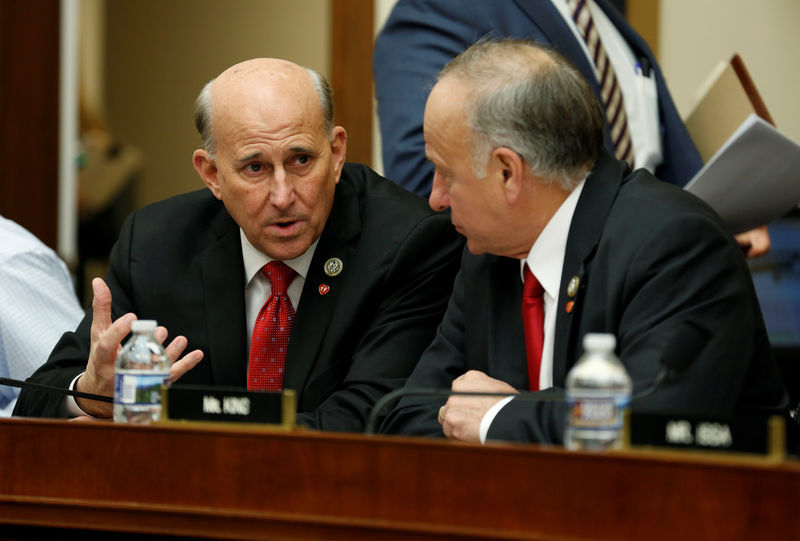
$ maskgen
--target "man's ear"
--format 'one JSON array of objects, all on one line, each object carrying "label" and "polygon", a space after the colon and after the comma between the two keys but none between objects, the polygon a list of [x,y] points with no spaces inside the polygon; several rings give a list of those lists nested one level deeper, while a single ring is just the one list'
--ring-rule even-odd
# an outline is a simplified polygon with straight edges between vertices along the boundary
[{"label": "man's ear", "polygon": [[217,199],[222,200],[221,191],[219,185],[217,173],[217,168],[215,163],[206,150],[202,149],[196,149],[193,155],[193,164],[194,168],[205,184]]},{"label": "man's ear", "polygon": [[523,159],[514,151],[506,147],[498,147],[492,151],[491,158],[494,166],[495,174],[499,175],[503,184],[503,188],[506,198],[509,203],[515,203],[523,189],[525,165]]},{"label": "man's ear", "polygon": [[344,163],[346,159],[346,143],[347,135],[345,130],[342,126],[337,126],[332,130],[331,146],[332,158],[334,169],[336,182],[338,183]]}]

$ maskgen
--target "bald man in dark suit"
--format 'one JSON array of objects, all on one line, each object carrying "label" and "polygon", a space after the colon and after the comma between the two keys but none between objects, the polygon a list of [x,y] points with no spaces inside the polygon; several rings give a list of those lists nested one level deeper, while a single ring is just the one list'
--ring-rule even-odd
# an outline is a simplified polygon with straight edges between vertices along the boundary
[{"label": "bald man in dark suit", "polygon": [[[155,319],[164,327],[157,332],[162,340],[168,331],[175,336],[166,348],[173,361],[171,378],[179,383],[237,387],[254,386],[247,368],[254,321],[272,286],[259,271],[267,263],[280,260],[296,275],[287,290],[294,314],[280,387],[298,392],[298,423],[323,430],[360,431],[375,400],[403,384],[431,339],[446,307],[462,245],[445,214],[430,211],[423,199],[406,192],[362,165],[345,164],[346,131],[334,125],[330,91],[322,76],[295,64],[277,59],[255,59],[232,66],[204,88],[198,98],[195,119],[204,147],[194,152],[194,167],[208,188],[145,207],[129,216],[113,251],[106,280],[94,279],[94,307],[74,333],[66,333],[33,381],[111,396],[114,358],[135,317]],[[111,417],[111,405],[23,389],[15,415]]]}]

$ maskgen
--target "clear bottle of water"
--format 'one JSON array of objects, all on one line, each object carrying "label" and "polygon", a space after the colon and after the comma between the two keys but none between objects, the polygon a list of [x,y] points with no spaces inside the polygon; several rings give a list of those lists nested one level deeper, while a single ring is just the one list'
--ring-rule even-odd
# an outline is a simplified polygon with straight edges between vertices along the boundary
[{"label": "clear bottle of water", "polygon": [[163,347],[154,336],[157,323],[153,320],[138,320],[133,322],[131,329],[133,333],[115,360],[115,377],[113,414],[115,422],[146,424],[159,419],[161,414],[161,397],[162,387],[169,384],[170,361]]},{"label": "clear bottle of water", "polygon": [[583,450],[602,450],[620,447],[624,414],[630,402],[632,383],[624,367],[615,354],[616,340],[612,334],[588,333],[583,338],[584,353],[567,375],[566,384],[566,397],[570,408],[565,436],[565,445],[568,449]]}]

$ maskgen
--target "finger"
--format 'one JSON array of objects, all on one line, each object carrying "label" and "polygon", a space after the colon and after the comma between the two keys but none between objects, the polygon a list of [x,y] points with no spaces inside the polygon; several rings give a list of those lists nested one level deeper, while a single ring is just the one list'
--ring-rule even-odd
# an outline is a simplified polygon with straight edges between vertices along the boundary
[{"label": "finger", "polygon": [[112,325],[111,314],[112,296],[110,290],[104,281],[101,278],[97,277],[92,280],[93,299],[92,304],[93,314],[92,333],[101,333]]},{"label": "finger", "polygon": [[131,331],[131,324],[137,319],[135,314],[129,313],[122,316],[112,323],[96,340],[97,352],[96,359],[105,362],[113,362],[121,346],[122,341]]},{"label": "finger", "polygon": [[762,226],[752,231],[752,234],[750,238],[751,244],[751,248],[747,255],[752,258],[761,256],[767,253],[771,247],[771,241],[768,230],[766,226]]},{"label": "finger", "polygon": [[439,409],[438,416],[438,421],[440,425],[443,425],[445,420],[445,406],[443,406]]},{"label": "finger", "polygon": [[154,336],[158,342],[162,344],[166,339],[168,335],[168,332],[165,326],[158,326],[154,332]]},{"label": "finger", "polygon": [[170,378],[171,382],[175,382],[187,372],[199,363],[203,359],[204,355],[201,350],[194,350],[181,359],[173,363],[170,368]]},{"label": "finger", "polygon": [[81,415],[70,419],[69,420],[73,422],[96,422],[100,419],[96,419],[86,415]]},{"label": "finger", "polygon": [[[165,349],[166,352],[171,361],[174,362],[178,359],[188,344],[188,339],[183,336],[179,336],[172,340],[172,341]],[[159,340],[163,343],[163,338]]]}]

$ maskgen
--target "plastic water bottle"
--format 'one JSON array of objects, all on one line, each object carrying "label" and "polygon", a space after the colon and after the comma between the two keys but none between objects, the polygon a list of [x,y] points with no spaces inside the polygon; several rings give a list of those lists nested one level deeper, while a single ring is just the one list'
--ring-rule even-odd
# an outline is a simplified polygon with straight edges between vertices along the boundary
[{"label": "plastic water bottle", "polygon": [[566,384],[566,396],[569,407],[569,414],[565,436],[565,445],[568,449],[581,450],[602,450],[620,447],[621,441],[624,412],[629,407],[632,385],[631,380],[624,367],[615,354],[616,340],[612,334],[587,333],[583,338],[584,353],[567,375]]},{"label": "plastic water bottle", "polygon": [[159,419],[161,414],[161,389],[169,384],[170,370],[170,361],[163,347],[154,336],[157,323],[153,320],[138,320],[133,322],[131,328],[133,335],[127,342],[115,360],[115,377],[113,414],[115,422],[146,424]]}]

